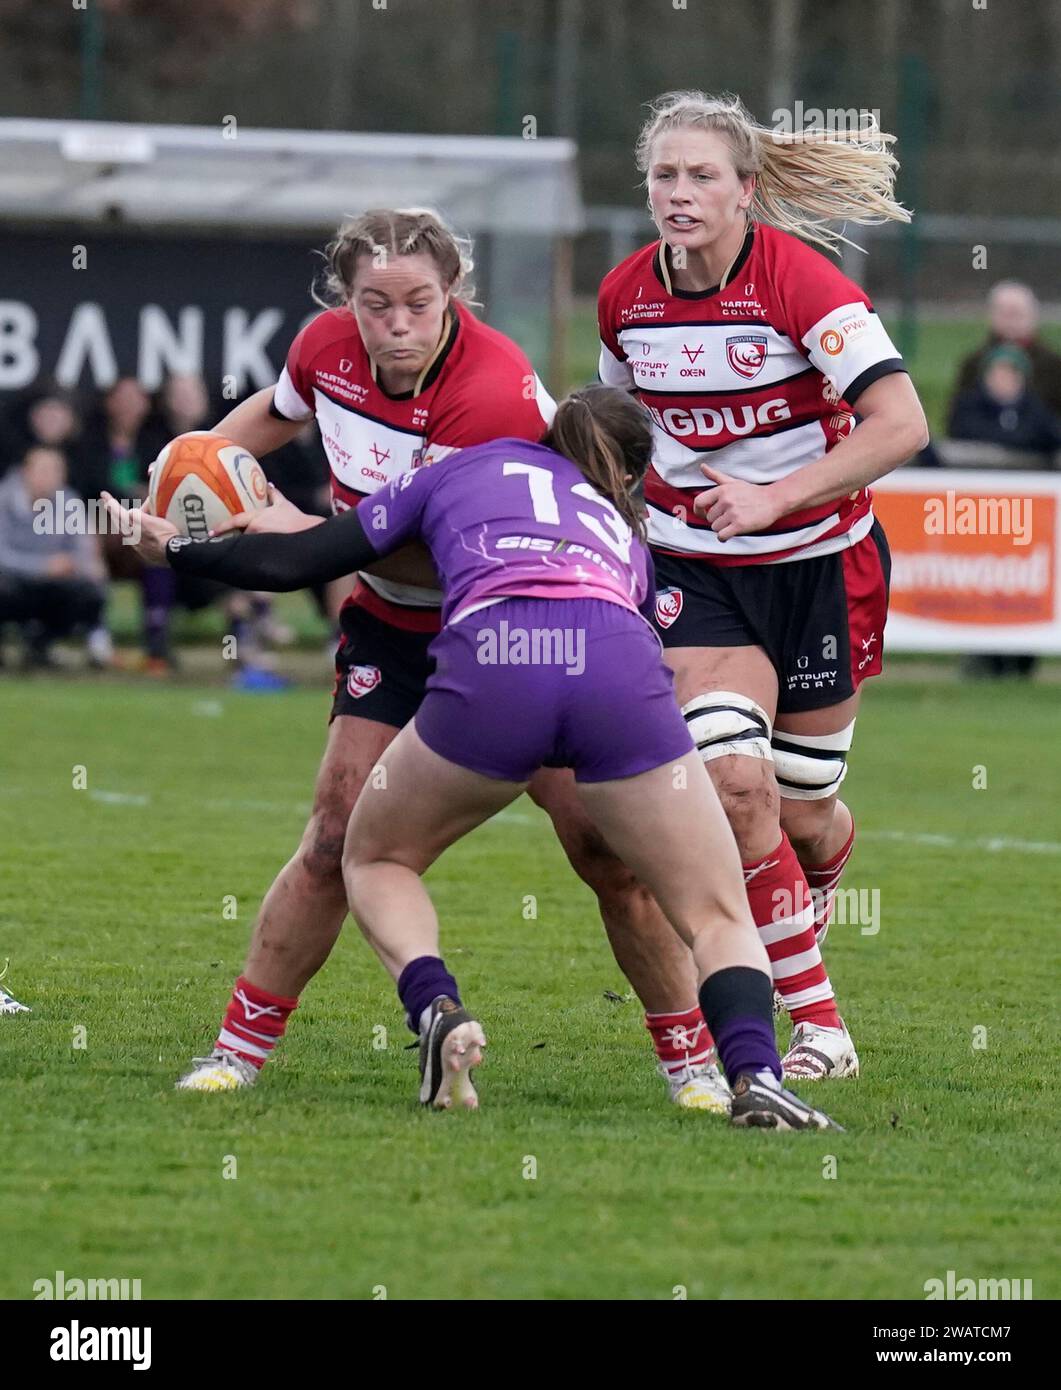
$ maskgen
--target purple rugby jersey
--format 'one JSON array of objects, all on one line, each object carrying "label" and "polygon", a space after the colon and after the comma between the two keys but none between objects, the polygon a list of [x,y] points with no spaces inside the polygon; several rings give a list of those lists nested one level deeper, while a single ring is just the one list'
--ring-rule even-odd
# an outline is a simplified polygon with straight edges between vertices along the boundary
[{"label": "purple rugby jersey", "polygon": [[650,554],[611,502],[591,485],[573,462],[545,446],[512,437],[461,450],[438,463],[410,471],[360,503],[357,514],[369,542],[382,557],[411,540],[422,539],[431,552],[446,592],[443,610],[444,625],[504,596],[600,598],[648,616],[654,599]]}]

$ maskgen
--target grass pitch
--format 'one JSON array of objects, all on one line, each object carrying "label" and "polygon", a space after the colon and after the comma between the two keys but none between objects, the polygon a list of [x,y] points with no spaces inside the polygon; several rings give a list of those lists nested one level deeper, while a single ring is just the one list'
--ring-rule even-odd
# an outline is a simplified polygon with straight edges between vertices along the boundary
[{"label": "grass pitch", "polygon": [[[12,959],[6,984],[35,1011],[0,1021],[3,1132],[0,1297],[30,1299],[37,1278],[140,1278],[144,1298],[519,1298],[922,1298],[925,1280],[945,1276],[1033,1278],[1035,1299],[1057,1297],[1057,893],[1059,859],[1057,686],[876,682],[866,695],[847,787],[862,833],[845,886],[879,893],[879,931],[835,925],[825,952],[863,1063],[862,1079],[822,1085],[813,1093],[849,1130],[833,1136],[747,1134],[667,1104],[636,1003],[607,999],[628,990],[609,954],[591,896],[571,875],[543,817],[526,801],[452,851],[431,874],[447,957],[490,1038],[478,1115],[422,1114],[415,1103],[416,1067],[389,983],[352,926],[306,995],[280,1051],[253,1092],[218,1097],[173,1093],[173,1082],[192,1054],[208,1052],[262,892],[298,841],[324,736],[328,684],[268,699],[185,685],[152,689],[115,680],[0,680],[0,956]],[[525,895],[535,895],[537,919],[525,919]]]}]

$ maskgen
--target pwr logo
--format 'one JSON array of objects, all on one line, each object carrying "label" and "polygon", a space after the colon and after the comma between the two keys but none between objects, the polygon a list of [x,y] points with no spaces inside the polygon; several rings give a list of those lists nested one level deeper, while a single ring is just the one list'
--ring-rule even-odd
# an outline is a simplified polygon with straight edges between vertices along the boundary
[{"label": "pwr logo", "polygon": [[347,689],[352,698],[358,699],[368,694],[380,684],[382,677],[378,667],[367,665],[355,665],[349,669],[347,677]]},{"label": "pwr logo", "polygon": [[758,334],[747,334],[727,337],[726,344],[727,358],[732,369],[746,379],[751,379],[759,374],[766,362],[767,336]]},{"label": "pwr logo", "polygon": [[656,597],[655,610],[656,619],[659,626],[664,629],[671,627],[682,611],[683,603],[683,594],[681,590],[674,588],[666,588],[658,592]]}]

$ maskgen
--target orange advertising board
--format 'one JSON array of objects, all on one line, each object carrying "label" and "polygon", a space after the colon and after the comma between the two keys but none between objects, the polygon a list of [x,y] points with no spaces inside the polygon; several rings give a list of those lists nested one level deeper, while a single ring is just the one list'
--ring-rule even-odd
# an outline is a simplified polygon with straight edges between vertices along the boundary
[{"label": "orange advertising board", "polygon": [[888,629],[889,646],[919,649],[1003,650],[1022,640],[1029,651],[1061,651],[1061,604],[1059,600],[1061,477],[1049,474],[903,469],[874,485],[874,510],[884,527],[893,558]]}]

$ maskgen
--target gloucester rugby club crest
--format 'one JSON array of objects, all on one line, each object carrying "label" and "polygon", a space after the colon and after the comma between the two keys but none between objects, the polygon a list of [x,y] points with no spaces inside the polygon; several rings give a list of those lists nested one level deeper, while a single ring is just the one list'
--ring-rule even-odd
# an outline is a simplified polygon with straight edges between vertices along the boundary
[{"label": "gloucester rugby club crest", "polygon": [[726,344],[727,358],[732,369],[747,380],[758,375],[766,361],[767,336],[759,334],[748,334],[727,337]]},{"label": "gloucester rugby club crest", "polygon": [[666,588],[657,592],[655,607],[655,614],[658,625],[664,629],[669,628],[676,620],[680,614],[683,604],[683,595],[681,590],[674,588]]},{"label": "gloucester rugby club crest", "polygon": [[381,673],[378,667],[367,665],[355,665],[350,668],[347,677],[347,688],[350,695],[354,698],[360,698],[366,695],[381,683]]}]

